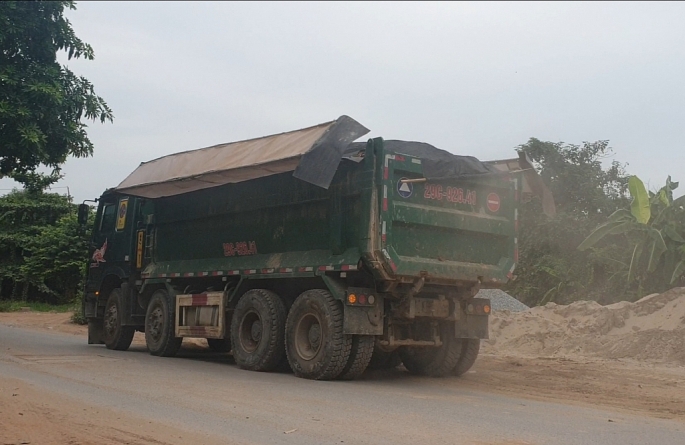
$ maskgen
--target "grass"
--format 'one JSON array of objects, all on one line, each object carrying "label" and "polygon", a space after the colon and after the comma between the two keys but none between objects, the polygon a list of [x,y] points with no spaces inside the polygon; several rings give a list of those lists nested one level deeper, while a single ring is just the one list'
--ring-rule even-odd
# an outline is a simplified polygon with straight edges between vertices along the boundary
[{"label": "grass", "polygon": [[0,300],[0,312],[17,312],[22,310],[22,308],[27,307],[32,311],[39,312],[52,312],[63,313],[78,310],[73,303],[60,305],[53,305],[45,303],[20,301],[10,301]]},{"label": "grass", "polygon": [[87,324],[87,320],[83,317],[81,310],[77,304],[71,303],[59,305],[53,305],[45,303],[20,301],[12,301],[0,300],[0,312],[18,312],[27,307],[32,311],[37,312],[51,312],[62,313],[73,312],[70,321],[75,324],[82,325]]}]

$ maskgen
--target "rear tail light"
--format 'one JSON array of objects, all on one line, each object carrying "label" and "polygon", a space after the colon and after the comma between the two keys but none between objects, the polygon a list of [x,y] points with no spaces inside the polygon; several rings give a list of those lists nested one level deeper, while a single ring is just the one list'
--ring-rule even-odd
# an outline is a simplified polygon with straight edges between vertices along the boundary
[{"label": "rear tail light", "polygon": [[368,295],[364,293],[358,292],[359,293],[349,292],[345,300],[348,305],[363,305],[367,306],[374,305],[376,301],[376,297],[370,294]]},{"label": "rear tail light", "polygon": [[489,303],[481,303],[477,302],[475,303],[469,303],[466,307],[466,313],[473,315],[489,315],[492,309]]}]

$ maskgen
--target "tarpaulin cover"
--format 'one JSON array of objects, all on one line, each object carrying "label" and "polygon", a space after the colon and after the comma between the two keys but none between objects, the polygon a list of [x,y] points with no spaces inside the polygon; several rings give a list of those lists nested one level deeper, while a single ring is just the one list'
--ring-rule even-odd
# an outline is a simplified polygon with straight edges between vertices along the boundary
[{"label": "tarpaulin cover", "polygon": [[[537,173],[530,160],[524,152],[519,152],[519,158],[483,162],[474,157],[457,155],[445,151],[426,143],[395,140],[388,140],[383,142],[385,148],[396,153],[420,158],[422,162],[424,177],[431,180],[452,179],[475,177],[482,175],[505,174],[512,172],[523,172],[523,194],[535,195],[540,196],[544,213],[551,217],[556,214],[555,203],[551,192]],[[345,150],[343,156],[354,156],[365,150],[365,143],[352,143]]]},{"label": "tarpaulin cover", "polygon": [[[408,155],[422,159],[423,173],[426,178],[435,180],[453,178],[460,178],[477,175],[499,173],[499,170],[488,164],[480,161],[476,157],[468,156],[456,155],[437,148],[429,144],[420,142],[393,140],[387,140],[383,143],[385,148],[393,152]],[[365,144],[359,143],[355,143],[349,145],[344,154],[351,154],[364,149]]]},{"label": "tarpaulin cover", "polygon": [[348,144],[370,131],[346,115],[334,121],[303,129],[260,138],[225,144],[168,155],[142,164],[115,188],[120,192],[150,198],[170,196],[225,184],[239,182],[288,171],[296,171],[294,176],[327,189],[340,161],[343,150]]}]

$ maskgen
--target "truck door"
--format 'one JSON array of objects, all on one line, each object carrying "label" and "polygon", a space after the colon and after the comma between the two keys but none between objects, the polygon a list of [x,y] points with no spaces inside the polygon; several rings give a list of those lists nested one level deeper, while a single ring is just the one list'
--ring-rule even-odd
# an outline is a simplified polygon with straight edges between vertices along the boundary
[{"label": "truck door", "polygon": [[107,270],[117,266],[126,270],[130,259],[131,241],[127,235],[130,231],[127,222],[129,215],[129,198],[125,196],[110,196],[102,199],[92,238],[93,242],[90,260],[90,273],[92,281],[99,283],[106,274]]}]

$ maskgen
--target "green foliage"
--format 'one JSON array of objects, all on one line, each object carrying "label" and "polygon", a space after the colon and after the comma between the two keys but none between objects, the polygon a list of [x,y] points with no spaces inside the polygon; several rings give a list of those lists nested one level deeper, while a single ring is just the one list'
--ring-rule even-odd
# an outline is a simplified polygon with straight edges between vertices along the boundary
[{"label": "green foliage", "polygon": [[685,270],[685,239],[682,234],[685,230],[685,211],[683,207],[685,198],[673,199],[673,191],[678,187],[678,183],[672,182],[669,176],[664,187],[655,193],[647,192],[642,181],[634,176],[629,179],[629,188],[632,199],[629,211],[623,209],[616,212],[590,234],[579,246],[580,250],[590,249],[608,235],[624,235],[616,242],[632,244],[632,253],[630,263],[626,266],[628,271],[626,276],[628,284],[636,283],[638,287],[638,294],[648,291],[662,292],[679,280]]},{"label": "green foliage", "polygon": [[651,213],[649,196],[643,183],[637,176],[631,176],[629,180],[629,191],[632,198],[631,207],[631,214],[639,224],[647,224],[651,217]]},{"label": "green foliage", "polygon": [[[518,148],[529,156],[553,194],[557,209],[557,215],[550,219],[543,214],[540,198],[535,197],[521,205],[519,242],[520,256],[516,271],[517,279],[507,285],[507,290],[528,305],[544,304],[551,301],[566,303],[581,299],[592,299],[607,303],[617,296],[630,295],[630,290],[625,279],[626,269],[623,262],[630,254],[628,245],[600,243],[592,251],[581,251],[577,248],[597,226],[607,220],[607,216],[630,205],[627,195],[629,179],[621,165],[615,162],[605,169],[601,161],[612,153],[607,141],[587,142],[580,145],[546,142],[533,138]],[[618,224],[602,229],[608,232],[614,230],[621,230]]]},{"label": "green foliage", "polygon": [[68,303],[75,300],[80,285],[87,257],[87,234],[83,234],[76,221],[76,206],[66,197],[58,194],[25,191],[14,191],[0,199],[0,299],[39,301],[56,304]]},{"label": "green foliage", "polygon": [[62,313],[74,311],[75,307],[73,303],[57,305],[40,302],[22,301],[14,301],[0,300],[0,312],[18,312],[24,310],[23,308],[29,308],[30,311],[39,312],[53,312]]},{"label": "green foliage", "polygon": [[88,321],[82,308],[81,308],[79,304],[77,307],[72,307],[73,313],[71,317],[70,318],[70,322],[74,324],[81,325],[85,325],[89,322]]},{"label": "green foliage", "polygon": [[57,61],[57,53],[65,50],[69,59],[82,57],[91,61],[94,56],[92,47],[76,37],[70,23],[63,15],[65,8],[75,9],[73,1],[2,1],[0,5],[0,176],[11,176],[20,182],[25,182],[27,173],[31,173],[40,165],[51,167],[56,173],[69,156],[84,157],[92,155],[93,146],[86,133],[87,126],[81,119],[112,121],[112,112],[103,99],[95,94],[94,87],[86,78],[78,76]]},{"label": "green foliage", "polygon": [[48,225],[40,228],[36,236],[30,239],[25,246],[26,255],[20,270],[22,275],[40,291],[54,296],[60,301],[71,301],[75,298],[77,290],[82,279],[84,263],[87,257],[88,245],[85,237],[81,235],[75,212],[63,217],[53,225]]}]

